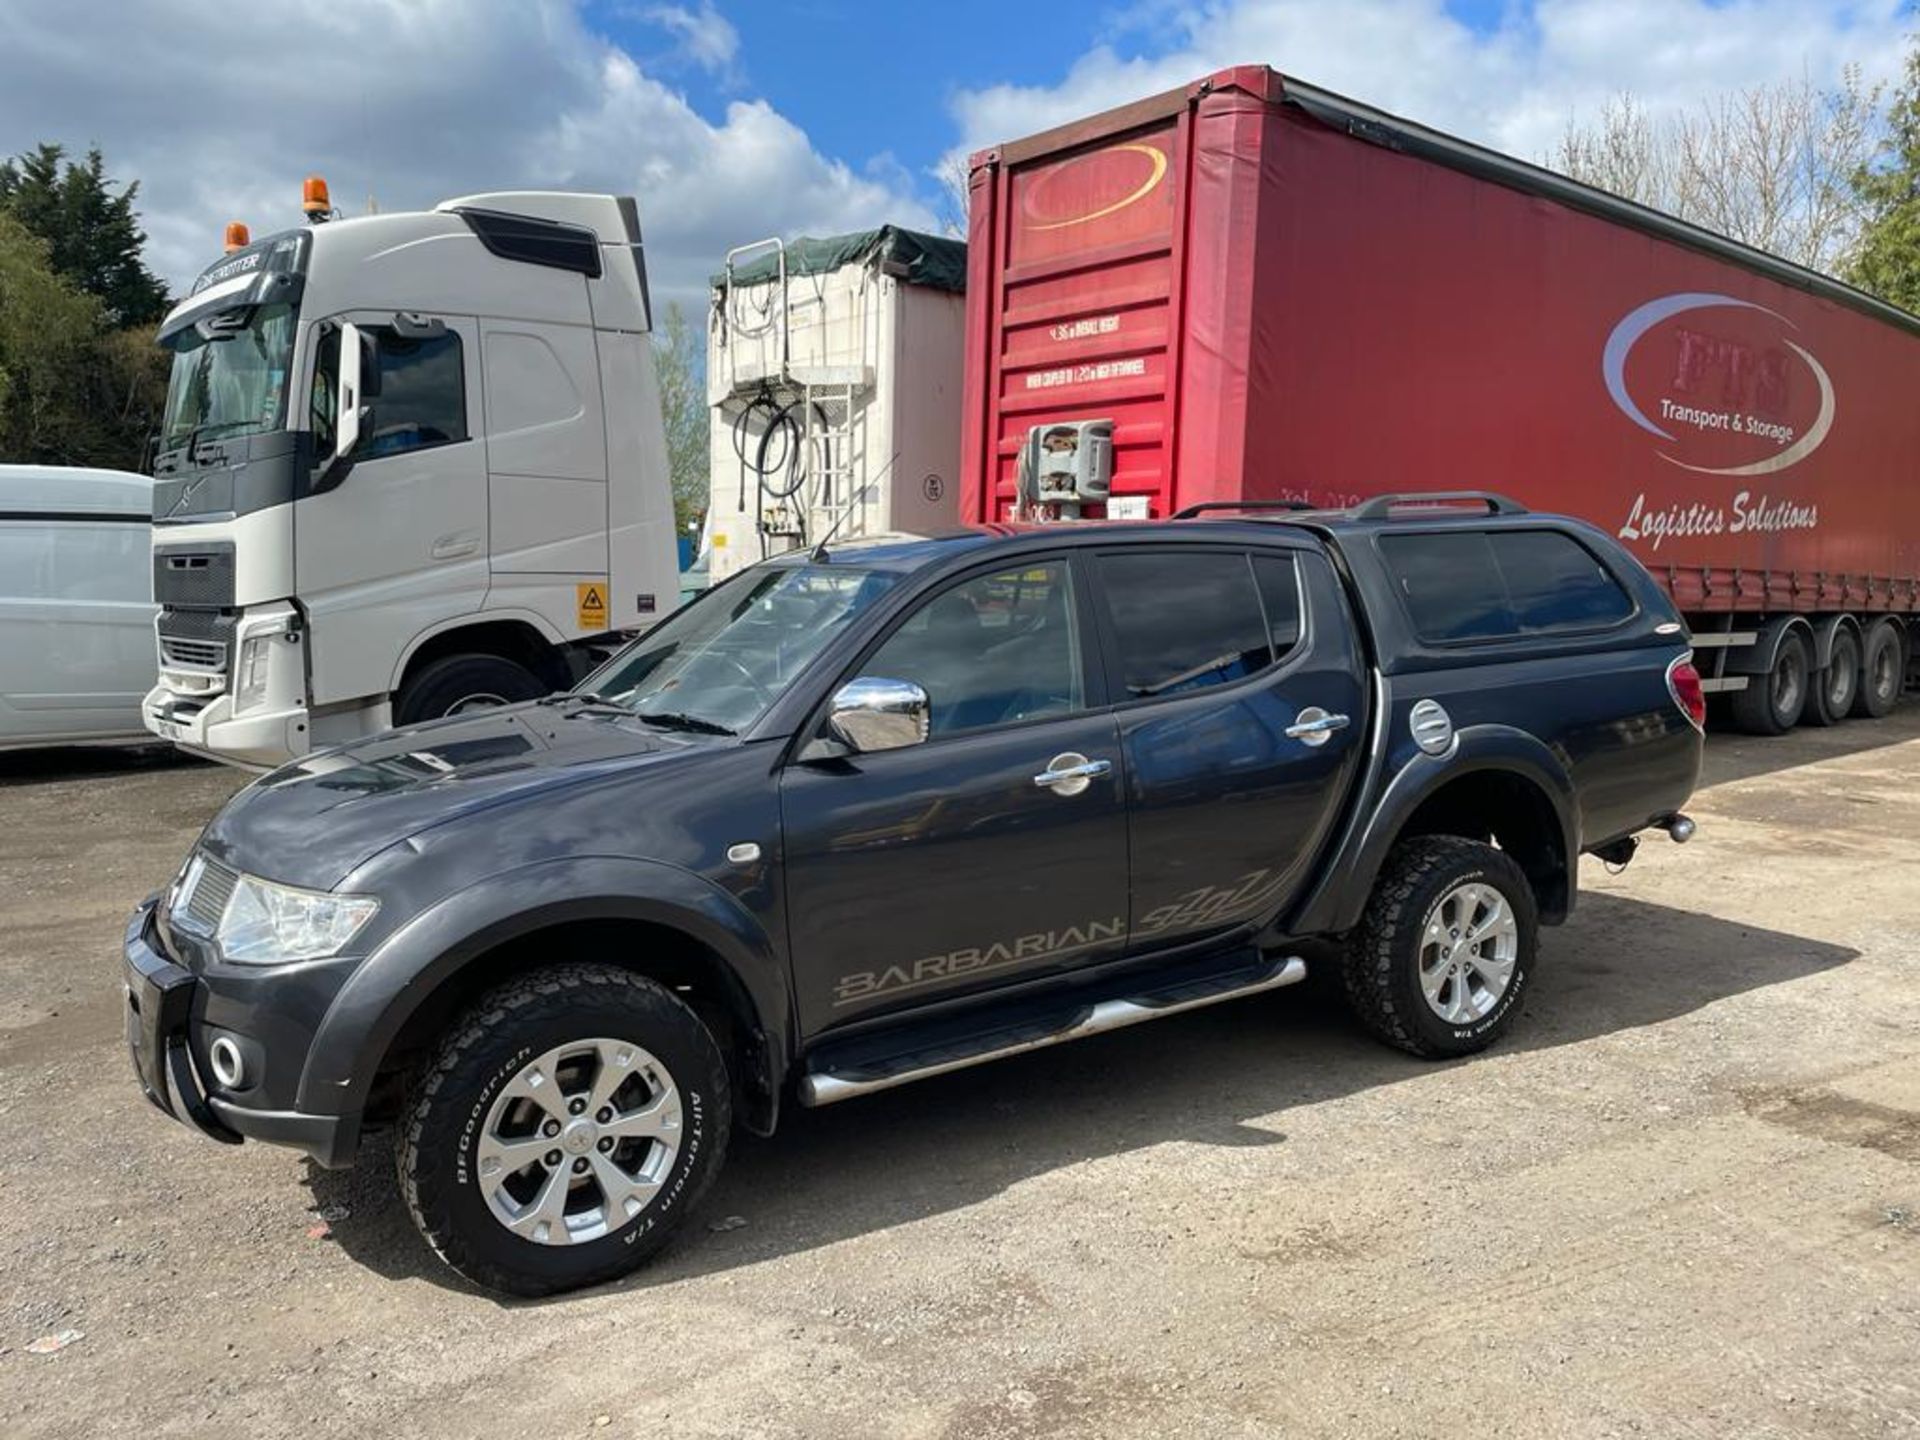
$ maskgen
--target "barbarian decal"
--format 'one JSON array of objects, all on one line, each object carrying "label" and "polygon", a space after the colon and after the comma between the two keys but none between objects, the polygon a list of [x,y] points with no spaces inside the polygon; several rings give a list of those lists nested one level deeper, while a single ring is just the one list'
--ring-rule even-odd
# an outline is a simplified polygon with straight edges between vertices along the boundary
[{"label": "barbarian decal", "polygon": [[[1702,437],[1738,445],[1742,439],[1779,447],[1775,452],[1729,464],[1701,464],[1665,449],[1656,453],[1669,464],[1701,474],[1734,477],[1764,476],[1784,471],[1811,456],[1826,439],[1835,419],[1835,391],[1829,374],[1812,353],[1787,336],[1775,334],[1762,344],[1684,329],[1674,332],[1677,353],[1665,393],[1658,401],[1659,422],[1649,416],[1631,392],[1629,370],[1635,347],[1648,333],[1678,315],[1718,308],[1771,319],[1787,329],[1797,328],[1784,315],[1752,302],[1713,292],[1681,292],[1649,301],[1624,316],[1609,335],[1602,356],[1602,377],[1613,403],[1637,427],[1680,449]],[[1789,352],[1805,365],[1818,391],[1818,409],[1800,433],[1787,419]],[[1705,387],[1705,375],[1718,374],[1718,393],[1706,400],[1688,392]]]},{"label": "barbarian decal", "polygon": [[1123,939],[1126,929],[1123,917],[1106,922],[1093,921],[1056,930],[1025,935],[1008,942],[994,942],[984,947],[966,947],[874,972],[866,970],[841,977],[834,985],[836,1007],[878,995],[903,993],[942,981],[1018,963],[1057,959]]}]

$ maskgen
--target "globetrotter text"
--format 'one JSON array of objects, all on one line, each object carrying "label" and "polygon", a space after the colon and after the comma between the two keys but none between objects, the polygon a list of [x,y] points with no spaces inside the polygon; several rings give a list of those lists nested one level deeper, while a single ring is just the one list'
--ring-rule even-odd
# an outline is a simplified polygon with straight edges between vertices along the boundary
[{"label": "globetrotter text", "polygon": [[1636,496],[1626,521],[1616,533],[1624,540],[1647,540],[1656,551],[1667,538],[1817,529],[1819,517],[1817,505],[1778,500],[1742,489],[1728,505],[1676,502],[1664,508],[1649,508],[1644,493]]}]

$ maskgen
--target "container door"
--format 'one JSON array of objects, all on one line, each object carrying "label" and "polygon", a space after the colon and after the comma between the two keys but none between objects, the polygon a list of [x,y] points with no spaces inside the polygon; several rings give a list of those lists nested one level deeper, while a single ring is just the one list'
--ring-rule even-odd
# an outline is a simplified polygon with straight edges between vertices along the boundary
[{"label": "container door", "polygon": [[782,796],[790,946],[801,1029],[809,1036],[850,1020],[1085,964],[1117,952],[1125,942],[1127,896],[1124,782],[1113,716],[1095,704],[1087,607],[1073,589],[1068,562],[1056,557],[957,582],[912,612],[857,670],[864,675],[919,683],[932,700],[930,736],[919,745],[786,768]]},{"label": "container door", "polygon": [[[477,334],[472,319],[448,316],[410,317],[406,335],[395,328],[393,313],[355,312],[339,317],[373,333],[378,347],[379,384],[369,398],[374,414],[343,480],[332,488],[297,500],[294,521],[295,579],[312,627],[309,645],[313,701],[320,703],[387,693],[408,642],[446,620],[481,610],[488,592],[486,458],[481,440]],[[317,454],[331,452],[338,330],[325,334],[318,348],[308,401]]]}]

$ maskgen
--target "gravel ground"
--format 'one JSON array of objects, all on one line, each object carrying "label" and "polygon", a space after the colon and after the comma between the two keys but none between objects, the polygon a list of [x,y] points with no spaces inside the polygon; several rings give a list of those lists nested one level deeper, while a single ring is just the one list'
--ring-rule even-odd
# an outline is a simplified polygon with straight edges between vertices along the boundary
[{"label": "gravel ground", "polygon": [[[0,1436],[873,1436],[1888,1436],[1920,1433],[1920,705],[1897,719],[1763,742],[1714,738],[1692,846],[1654,843],[1620,876],[1589,862],[1575,922],[1549,933],[1531,1001],[1506,1045],[1471,1062],[1426,1066],[1372,1045],[1311,985],[791,1118],[771,1142],[743,1137],[703,1216],[659,1265],[625,1284],[552,1302],[507,1304],[465,1288],[414,1239],[378,1148],[349,1176],[319,1172],[288,1151],[210,1145],[146,1107],[121,1052],[117,941],[128,905],[168,877],[199,827],[241,777],[163,758],[70,753],[0,763]],[[71,1329],[84,1337],[47,1356],[30,1342]]]}]

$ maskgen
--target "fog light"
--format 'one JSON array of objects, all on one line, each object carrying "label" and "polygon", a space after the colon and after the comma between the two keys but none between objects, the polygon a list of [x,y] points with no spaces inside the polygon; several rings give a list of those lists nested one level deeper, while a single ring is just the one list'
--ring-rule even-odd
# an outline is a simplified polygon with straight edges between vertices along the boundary
[{"label": "fog light", "polygon": [[245,1079],[245,1066],[241,1050],[233,1039],[224,1035],[216,1038],[211,1044],[209,1052],[214,1079],[224,1089],[240,1089]]}]

